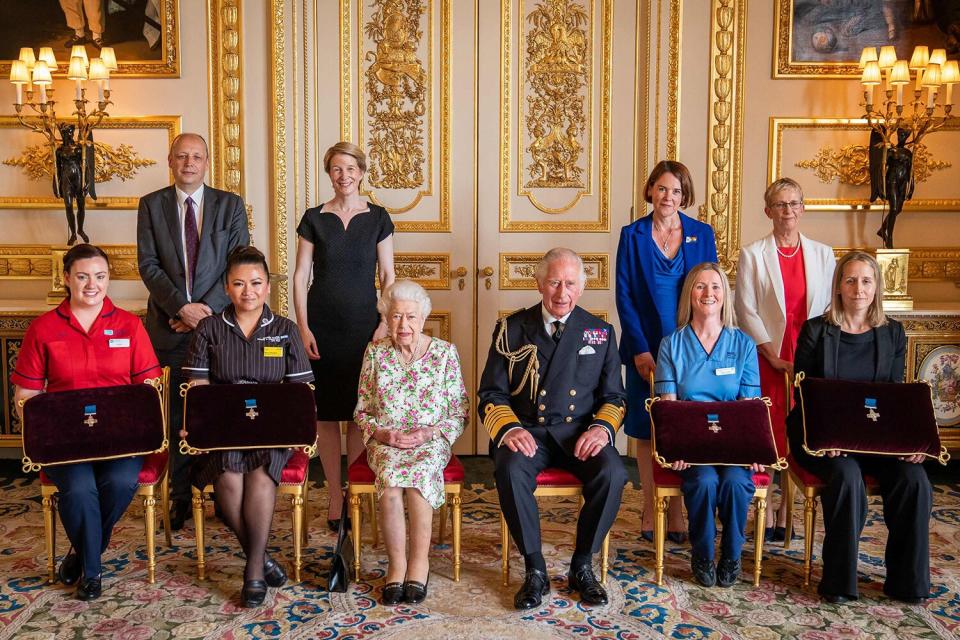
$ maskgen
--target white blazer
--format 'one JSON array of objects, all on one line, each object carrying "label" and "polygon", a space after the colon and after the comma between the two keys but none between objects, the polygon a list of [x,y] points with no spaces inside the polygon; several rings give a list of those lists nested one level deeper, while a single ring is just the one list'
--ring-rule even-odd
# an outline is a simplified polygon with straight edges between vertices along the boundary
[{"label": "white blazer", "polygon": [[[735,308],[739,327],[751,337],[758,345],[769,342],[779,356],[786,324],[784,289],[775,240],[771,234],[740,249],[736,283]],[[832,248],[800,234],[800,241],[803,253],[806,287],[807,319],[821,315],[830,302],[831,280],[837,263]]]}]

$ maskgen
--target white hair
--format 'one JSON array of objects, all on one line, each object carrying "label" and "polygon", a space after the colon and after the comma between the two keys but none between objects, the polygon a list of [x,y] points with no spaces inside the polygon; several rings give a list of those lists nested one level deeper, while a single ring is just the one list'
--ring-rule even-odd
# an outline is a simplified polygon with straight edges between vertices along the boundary
[{"label": "white hair", "polygon": [[536,267],[535,276],[537,282],[542,284],[551,263],[556,261],[569,260],[577,263],[579,270],[579,285],[583,289],[587,278],[583,262],[581,258],[577,253],[570,249],[561,247],[556,247],[548,251],[541,259]]},{"label": "white hair", "polygon": [[382,291],[377,304],[377,311],[385,318],[393,303],[397,301],[411,301],[419,304],[420,312],[424,319],[430,314],[432,307],[430,298],[425,289],[413,280],[405,279],[399,279]]}]

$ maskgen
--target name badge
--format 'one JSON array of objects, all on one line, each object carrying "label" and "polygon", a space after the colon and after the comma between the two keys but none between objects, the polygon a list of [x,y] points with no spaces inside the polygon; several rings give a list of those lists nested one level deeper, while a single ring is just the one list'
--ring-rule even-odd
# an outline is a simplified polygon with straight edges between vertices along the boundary
[{"label": "name badge", "polygon": [[283,357],[284,353],[283,351],[283,347],[277,346],[264,346],[263,353],[264,357]]},{"label": "name badge", "polygon": [[719,376],[732,375],[736,373],[736,367],[725,367],[723,368],[717,368],[715,371],[715,375]]},{"label": "name badge", "polygon": [[113,338],[109,340],[108,344],[110,348],[130,348],[130,338]]},{"label": "name badge", "polygon": [[115,332],[111,329],[106,329],[102,332],[107,336],[112,336],[114,333]]}]

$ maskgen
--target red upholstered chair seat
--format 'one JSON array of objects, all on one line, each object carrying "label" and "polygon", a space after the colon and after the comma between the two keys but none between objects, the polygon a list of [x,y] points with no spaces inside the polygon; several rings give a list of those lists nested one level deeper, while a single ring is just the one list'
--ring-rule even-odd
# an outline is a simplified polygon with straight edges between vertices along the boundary
[{"label": "red upholstered chair seat", "polygon": [[[365,449],[350,466],[347,473],[348,482],[352,484],[373,484],[375,481],[375,476],[367,461],[367,454]],[[443,475],[444,484],[464,482],[464,468],[456,455],[452,455],[444,470]]]},{"label": "red upholstered chair seat", "polygon": [[546,468],[537,475],[536,481],[538,486],[566,486],[571,485],[578,486],[582,484],[580,480],[575,475],[568,471],[560,468]]},{"label": "red upholstered chair seat", "polygon": [[[150,454],[145,457],[143,466],[138,477],[138,486],[151,485],[157,482],[162,478],[162,474],[166,467],[168,456],[168,451]],[[39,473],[40,484],[48,486],[54,484],[42,469]]]},{"label": "red upholstered chair seat", "polygon": [[302,484],[307,473],[309,462],[309,457],[300,449],[295,449],[292,456],[285,466],[281,473],[281,485],[298,485]]},{"label": "red upholstered chair seat", "polygon": [[[680,487],[682,483],[682,478],[678,473],[670,469],[665,469],[655,464],[653,468],[654,484],[659,487]],[[760,488],[769,486],[771,482],[771,477],[767,472],[761,473],[752,473],[752,479],[756,487]]]},{"label": "red upholstered chair seat", "polygon": [[[793,470],[795,477],[802,486],[820,489],[826,486],[826,482],[817,475],[801,466],[796,460],[792,454],[788,454],[789,467]],[[873,487],[879,485],[877,478],[868,474],[863,475],[864,482],[867,487]]]}]

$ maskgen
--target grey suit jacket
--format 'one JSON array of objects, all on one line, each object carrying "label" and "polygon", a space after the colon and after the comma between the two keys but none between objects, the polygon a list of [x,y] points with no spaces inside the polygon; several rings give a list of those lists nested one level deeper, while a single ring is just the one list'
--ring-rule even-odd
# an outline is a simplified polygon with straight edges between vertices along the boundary
[{"label": "grey suit jacket", "polygon": [[[154,347],[157,351],[176,349],[189,341],[191,334],[178,334],[170,328],[169,322],[187,302],[184,258],[175,187],[169,186],[140,198],[137,228],[138,264],[141,277],[149,292],[146,327]],[[250,244],[245,207],[241,196],[204,185],[202,223],[194,286],[191,298],[193,302],[203,302],[217,314],[230,302],[224,292],[223,280],[227,254],[235,247]]]}]

